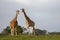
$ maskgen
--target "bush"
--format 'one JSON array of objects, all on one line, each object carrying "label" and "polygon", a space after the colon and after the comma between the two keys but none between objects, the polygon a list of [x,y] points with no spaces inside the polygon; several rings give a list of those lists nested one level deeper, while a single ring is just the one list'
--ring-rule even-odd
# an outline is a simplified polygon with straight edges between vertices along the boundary
[{"label": "bush", "polygon": [[[8,25],[2,32],[2,34],[10,34],[10,27]],[[23,32],[23,31],[22,27],[18,25],[17,30],[18,35],[19,34]]]}]

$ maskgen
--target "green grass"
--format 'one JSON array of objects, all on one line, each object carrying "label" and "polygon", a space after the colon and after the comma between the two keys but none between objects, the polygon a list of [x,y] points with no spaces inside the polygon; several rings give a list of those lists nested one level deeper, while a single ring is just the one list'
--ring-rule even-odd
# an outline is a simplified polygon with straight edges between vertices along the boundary
[{"label": "green grass", "polygon": [[60,40],[60,35],[41,35],[37,36],[31,35],[20,35],[16,36],[4,35],[0,35],[0,40]]}]

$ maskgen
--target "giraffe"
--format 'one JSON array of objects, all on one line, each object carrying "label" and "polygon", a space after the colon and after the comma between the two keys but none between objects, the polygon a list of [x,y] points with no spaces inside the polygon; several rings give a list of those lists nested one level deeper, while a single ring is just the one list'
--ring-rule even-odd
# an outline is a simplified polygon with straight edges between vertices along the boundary
[{"label": "giraffe", "polygon": [[17,28],[18,24],[17,17],[19,13],[19,10],[16,10],[16,16],[10,21],[9,25],[10,25],[11,34],[13,37],[14,34],[17,35]]},{"label": "giraffe", "polygon": [[32,27],[33,29],[32,33],[35,35],[35,27],[34,29],[35,24],[34,21],[31,20],[27,15],[23,7],[22,9],[21,9],[24,15],[24,17],[26,21],[26,28],[29,29],[29,27]]}]

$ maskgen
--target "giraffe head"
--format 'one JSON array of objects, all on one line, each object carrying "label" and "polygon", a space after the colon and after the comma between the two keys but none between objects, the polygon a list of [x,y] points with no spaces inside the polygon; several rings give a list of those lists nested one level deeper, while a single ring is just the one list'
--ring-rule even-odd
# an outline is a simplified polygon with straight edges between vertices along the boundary
[{"label": "giraffe head", "polygon": [[16,14],[19,14],[20,11],[18,10],[16,10]]},{"label": "giraffe head", "polygon": [[21,12],[25,12],[25,9],[24,8],[20,9],[23,11]]}]

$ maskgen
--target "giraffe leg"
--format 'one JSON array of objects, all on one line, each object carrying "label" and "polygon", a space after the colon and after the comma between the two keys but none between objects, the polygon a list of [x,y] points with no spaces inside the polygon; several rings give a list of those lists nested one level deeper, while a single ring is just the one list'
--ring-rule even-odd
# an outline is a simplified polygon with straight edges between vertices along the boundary
[{"label": "giraffe leg", "polygon": [[27,31],[27,34],[29,34],[29,27],[26,27]]},{"label": "giraffe leg", "polygon": [[28,27],[28,33],[30,36],[30,29]]},{"label": "giraffe leg", "polygon": [[11,33],[12,37],[14,34],[14,30],[15,29],[11,28]]},{"label": "giraffe leg", "polygon": [[35,28],[33,26],[33,29],[32,34],[35,35]]},{"label": "giraffe leg", "polygon": [[17,28],[15,28],[15,34],[17,37]]}]

